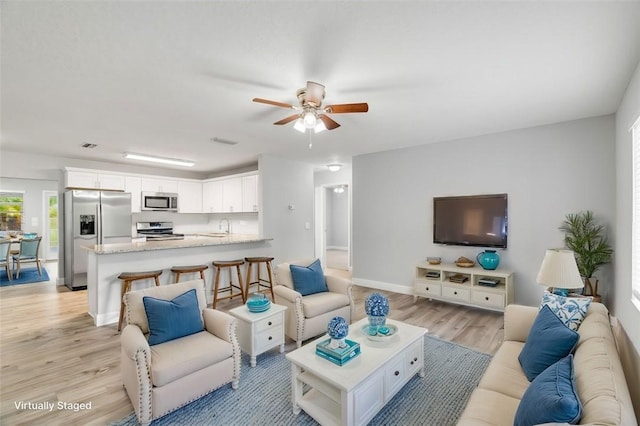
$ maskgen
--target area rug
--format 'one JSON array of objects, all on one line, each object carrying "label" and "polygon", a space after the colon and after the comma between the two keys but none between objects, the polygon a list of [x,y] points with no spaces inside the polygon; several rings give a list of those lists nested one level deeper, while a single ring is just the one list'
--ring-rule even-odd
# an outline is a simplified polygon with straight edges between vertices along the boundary
[{"label": "area rug", "polygon": [[49,277],[45,268],[42,266],[42,275],[39,275],[37,268],[33,268],[21,269],[19,279],[14,278],[9,282],[5,269],[0,270],[0,286],[6,286],[23,284],[34,283],[38,282],[49,281]]},{"label": "area rug", "polygon": [[[228,385],[150,424],[154,426],[181,425],[282,425],[311,426],[318,424],[303,411],[297,416],[293,414],[291,402],[291,368],[284,355],[274,350],[258,357],[257,367],[249,368],[249,357],[243,354],[240,387],[235,391]],[[438,426],[455,425],[467,402],[471,393],[478,383],[492,356],[426,335],[425,342],[425,362],[426,378],[416,376],[409,381],[369,424],[374,426],[391,425],[429,425]],[[129,426],[138,425],[135,413],[110,426]]]}]

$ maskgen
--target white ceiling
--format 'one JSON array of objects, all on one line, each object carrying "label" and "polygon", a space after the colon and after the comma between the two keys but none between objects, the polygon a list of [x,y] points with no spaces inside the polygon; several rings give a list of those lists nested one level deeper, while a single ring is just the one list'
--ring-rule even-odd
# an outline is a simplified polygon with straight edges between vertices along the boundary
[{"label": "white ceiling", "polygon": [[[205,174],[256,162],[258,153],[266,153],[309,162],[319,167],[332,162],[348,162],[355,155],[612,113],[616,111],[640,56],[640,2],[429,2],[297,1],[194,2],[178,1],[150,2],[1,1],[1,149],[122,163],[124,151],[191,159],[198,164],[191,170]],[[271,123],[292,114],[290,110],[251,102],[255,96],[296,104],[295,91],[309,80],[326,84],[325,104],[369,102],[369,113],[331,115],[342,127],[313,136],[313,147],[309,150],[307,137],[288,126],[275,126]],[[234,147],[211,142],[213,137],[239,142]],[[79,147],[85,141],[99,145],[91,151]]]}]

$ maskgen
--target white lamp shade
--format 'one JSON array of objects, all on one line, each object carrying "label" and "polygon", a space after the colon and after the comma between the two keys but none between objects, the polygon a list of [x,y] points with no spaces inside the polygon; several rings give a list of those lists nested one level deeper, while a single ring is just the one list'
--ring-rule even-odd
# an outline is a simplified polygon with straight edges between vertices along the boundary
[{"label": "white lamp shade", "polygon": [[578,289],[584,287],[584,283],[580,275],[576,262],[574,252],[570,250],[562,249],[548,249],[543,260],[536,280],[539,284],[551,287],[566,289]]}]

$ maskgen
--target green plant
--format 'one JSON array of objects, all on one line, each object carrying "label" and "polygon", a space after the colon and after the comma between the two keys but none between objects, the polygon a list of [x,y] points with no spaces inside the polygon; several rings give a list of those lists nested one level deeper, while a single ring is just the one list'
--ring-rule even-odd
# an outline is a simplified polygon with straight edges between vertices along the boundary
[{"label": "green plant", "polygon": [[575,214],[567,214],[562,224],[559,228],[565,235],[564,240],[566,247],[575,253],[578,269],[582,277],[585,278],[585,285],[588,289],[590,294],[596,296],[598,295],[598,279],[595,280],[595,286],[592,285],[590,280],[595,272],[603,265],[610,263],[612,257],[613,251],[607,240],[604,230],[604,225],[598,223],[595,219],[592,211],[588,211]]}]

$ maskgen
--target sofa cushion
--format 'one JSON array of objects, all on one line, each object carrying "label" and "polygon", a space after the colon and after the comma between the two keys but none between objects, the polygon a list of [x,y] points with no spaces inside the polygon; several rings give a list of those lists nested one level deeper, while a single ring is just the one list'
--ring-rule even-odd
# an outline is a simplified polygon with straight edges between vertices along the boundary
[{"label": "sofa cushion", "polygon": [[350,305],[350,300],[347,295],[339,293],[326,292],[309,295],[303,298],[302,301],[304,314],[306,318],[312,318],[340,308]]},{"label": "sofa cushion", "polygon": [[577,298],[579,297],[566,297],[546,292],[545,292],[542,299],[540,307],[548,306],[551,310],[566,326],[575,331],[577,331],[579,327],[586,315],[592,299],[591,297]]},{"label": "sofa cushion", "polygon": [[150,296],[143,296],[143,302],[148,321],[150,333],[148,340],[150,345],[155,345],[202,331],[203,329],[203,324],[195,289],[191,289],[171,300],[158,299]]},{"label": "sofa cushion", "polygon": [[487,368],[480,381],[478,387],[485,389],[494,391],[520,400],[530,384],[522,369],[518,360],[518,357],[525,343],[512,341],[504,341],[493,357],[492,361]]},{"label": "sofa cushion", "polygon": [[294,285],[294,289],[304,296],[328,291],[328,289],[319,258],[316,260],[308,266],[290,265],[290,269]]},{"label": "sofa cushion", "polygon": [[169,341],[151,347],[151,380],[154,386],[162,386],[231,357],[233,353],[233,345],[217,337],[206,331]]},{"label": "sofa cushion", "polygon": [[456,425],[459,426],[486,426],[509,425],[513,424],[514,414],[517,409],[520,400],[497,392],[479,387],[475,389],[462,414]]},{"label": "sofa cushion", "polygon": [[580,420],[582,407],[578,395],[574,379],[574,371],[573,356],[570,354],[546,369],[535,378],[523,396],[516,412],[514,426],[527,426],[553,422],[575,424]]},{"label": "sofa cushion", "polygon": [[533,324],[523,348],[518,358],[523,370],[529,381],[533,381],[538,375],[548,367],[569,354],[575,346],[579,338],[579,334],[565,326],[563,322],[553,313],[549,307],[545,305],[539,312]]}]

